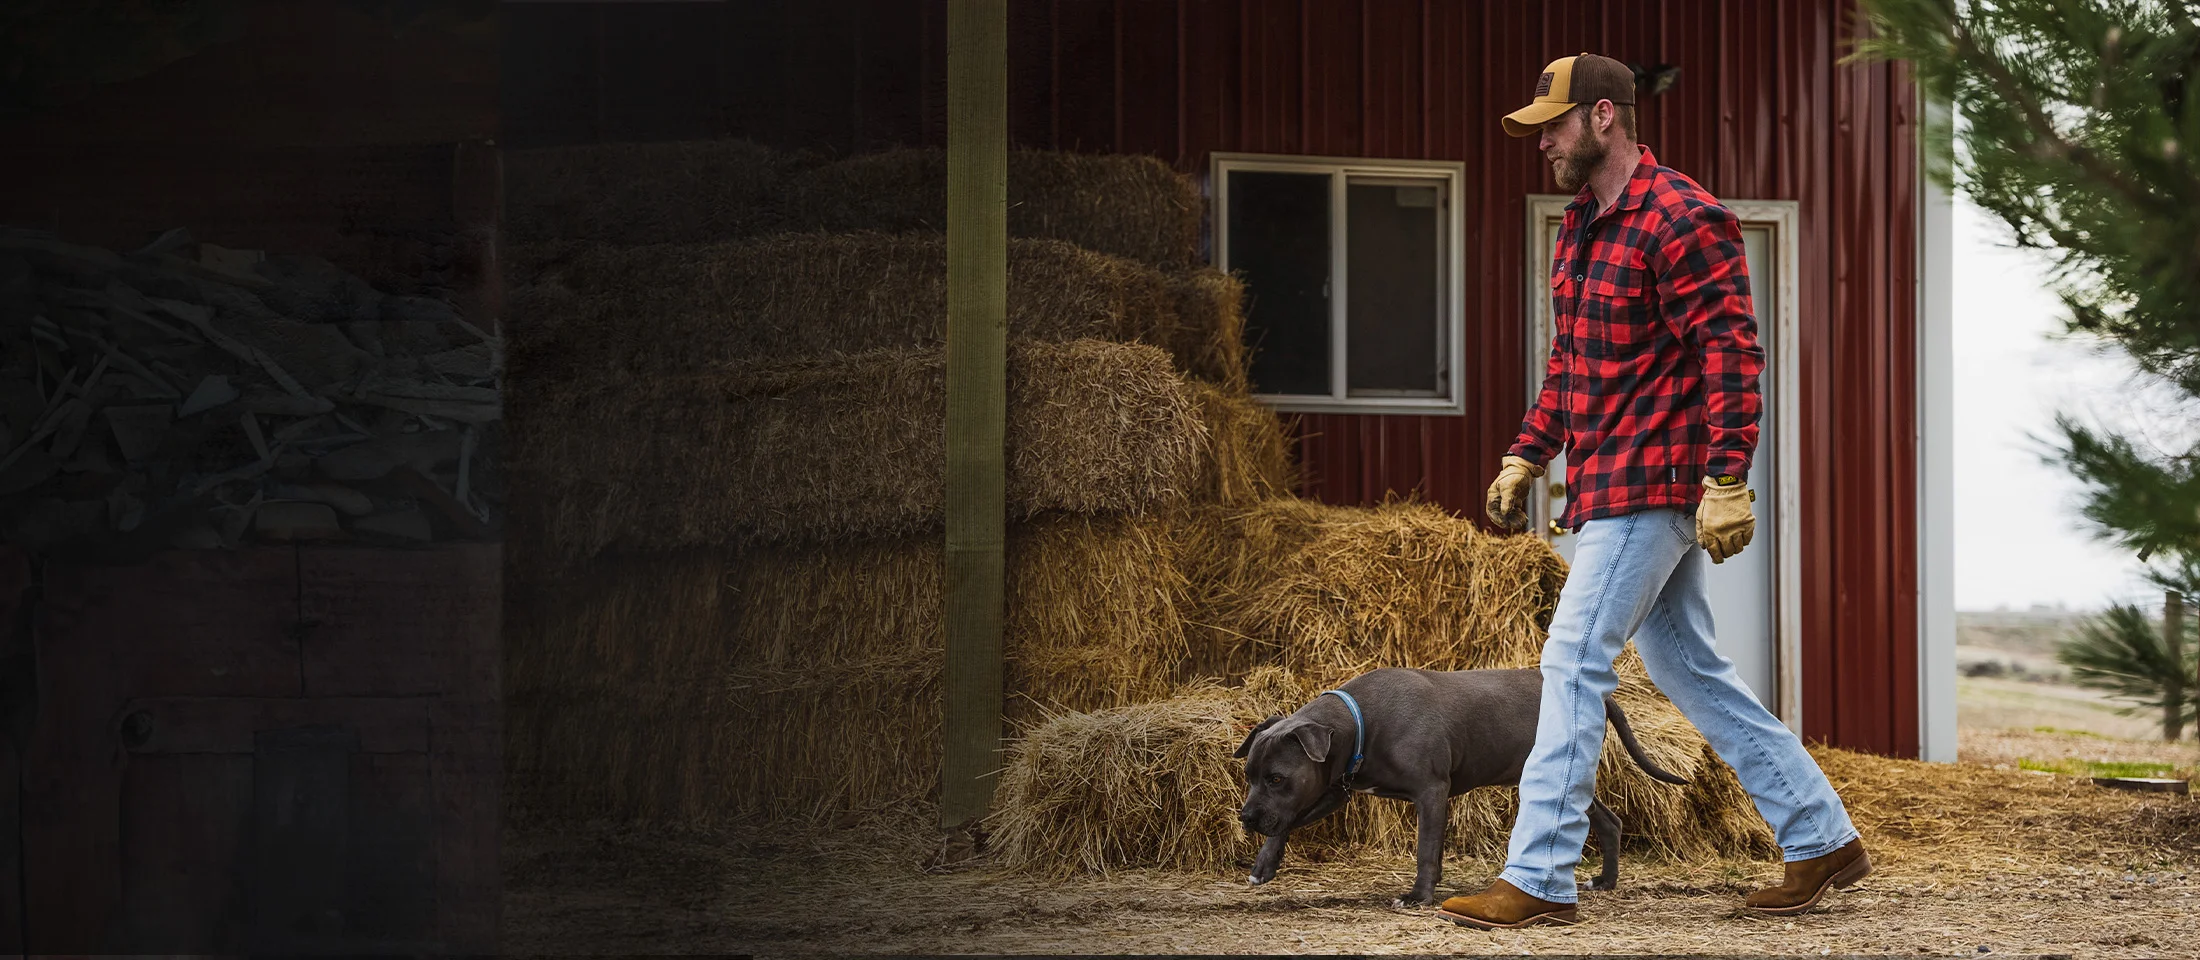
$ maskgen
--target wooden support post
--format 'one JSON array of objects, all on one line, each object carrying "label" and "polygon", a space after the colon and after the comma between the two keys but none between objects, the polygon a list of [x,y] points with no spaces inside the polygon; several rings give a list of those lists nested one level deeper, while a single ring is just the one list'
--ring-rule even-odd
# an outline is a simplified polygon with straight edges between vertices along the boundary
[{"label": "wooden support post", "polygon": [[996,784],[1003,736],[1004,673],[1002,639],[1005,599],[1006,95],[1006,0],[950,0],[948,14],[947,250],[948,254],[945,664],[941,827],[951,830],[971,826],[988,811]]},{"label": "wooden support post", "polygon": [[2164,644],[2171,667],[2171,680],[2165,691],[2165,712],[2163,720],[2164,740],[2175,741],[2182,736],[2184,703],[2189,692],[2183,683],[2183,668],[2184,658],[2183,641],[2184,605],[2182,596],[2173,590],[2166,593],[2163,629]]}]

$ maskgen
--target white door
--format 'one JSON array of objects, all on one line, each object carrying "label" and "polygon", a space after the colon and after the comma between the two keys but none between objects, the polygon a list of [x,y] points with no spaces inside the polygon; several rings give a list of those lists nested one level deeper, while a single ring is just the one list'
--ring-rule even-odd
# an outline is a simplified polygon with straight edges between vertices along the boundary
[{"label": "white door", "polygon": [[[1778,601],[1783,557],[1781,503],[1792,503],[1792,481],[1783,484],[1782,398],[1793,395],[1781,378],[1792,366],[1782,354],[1790,345],[1781,332],[1793,327],[1776,319],[1786,316],[1783,289],[1792,290],[1791,279],[1778,274],[1793,263],[1776,244],[1783,227],[1792,222],[1792,205],[1729,204],[1742,216],[1745,250],[1766,364],[1760,385],[1764,400],[1757,447],[1747,482],[1758,494],[1752,506],[1757,526],[1748,549],[1722,563],[1710,565],[1709,588],[1718,650],[1735,663],[1739,675],[1761,701],[1795,727],[1800,722],[1792,670],[1782,676],[1782,620]],[[1568,197],[1532,197],[1530,209],[1537,227],[1530,290],[1535,292],[1531,313],[1533,354],[1530,391],[1539,391],[1552,339],[1549,271]],[[1571,563],[1578,535],[1553,524],[1566,505],[1564,450],[1559,451],[1541,482],[1543,495],[1532,499],[1531,524]],[[1767,206],[1778,219],[1752,220],[1743,210]]]}]

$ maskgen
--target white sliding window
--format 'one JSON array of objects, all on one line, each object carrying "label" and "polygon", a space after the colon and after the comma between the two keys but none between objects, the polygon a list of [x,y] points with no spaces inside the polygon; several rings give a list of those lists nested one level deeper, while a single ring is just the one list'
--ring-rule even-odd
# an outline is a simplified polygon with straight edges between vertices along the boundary
[{"label": "white sliding window", "polygon": [[1297,412],[1463,414],[1463,279],[1460,258],[1464,219],[1458,204],[1464,165],[1454,162],[1372,160],[1215,154],[1211,182],[1215,198],[1216,264],[1246,281],[1247,338],[1255,396],[1278,409]]}]

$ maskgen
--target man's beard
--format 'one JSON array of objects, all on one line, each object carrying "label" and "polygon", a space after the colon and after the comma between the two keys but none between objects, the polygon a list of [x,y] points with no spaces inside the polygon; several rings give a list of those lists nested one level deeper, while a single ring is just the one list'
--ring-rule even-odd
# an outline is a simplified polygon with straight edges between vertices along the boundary
[{"label": "man's beard", "polygon": [[1565,191],[1577,191],[1586,183],[1593,172],[1608,157],[1608,149],[1603,143],[1584,136],[1571,153],[1563,154],[1553,161],[1554,174],[1558,187]]}]

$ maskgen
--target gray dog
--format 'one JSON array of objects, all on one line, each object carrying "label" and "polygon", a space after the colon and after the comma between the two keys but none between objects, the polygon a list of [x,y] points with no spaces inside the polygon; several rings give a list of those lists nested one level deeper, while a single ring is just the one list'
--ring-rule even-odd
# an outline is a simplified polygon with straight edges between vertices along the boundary
[{"label": "gray dog", "polygon": [[[1538,669],[1492,669],[1449,672],[1385,667],[1356,677],[1340,687],[1346,697],[1325,693],[1287,717],[1269,717],[1251,731],[1233,755],[1244,759],[1249,792],[1239,818],[1249,830],[1267,836],[1249,879],[1256,885],[1273,879],[1290,832],[1338,810],[1356,792],[1413,802],[1417,815],[1417,879],[1404,904],[1431,904],[1439,877],[1449,798],[1484,785],[1517,785],[1536,736],[1542,679]],[[1602,870],[1590,888],[1608,891],[1616,885],[1621,821],[1594,799],[1586,810],[1603,854]],[[1653,778],[1673,785],[1689,782],[1658,767],[1644,755],[1620,707],[1607,696],[1607,714],[1629,756]],[[1363,757],[1353,770],[1356,750]]]}]

